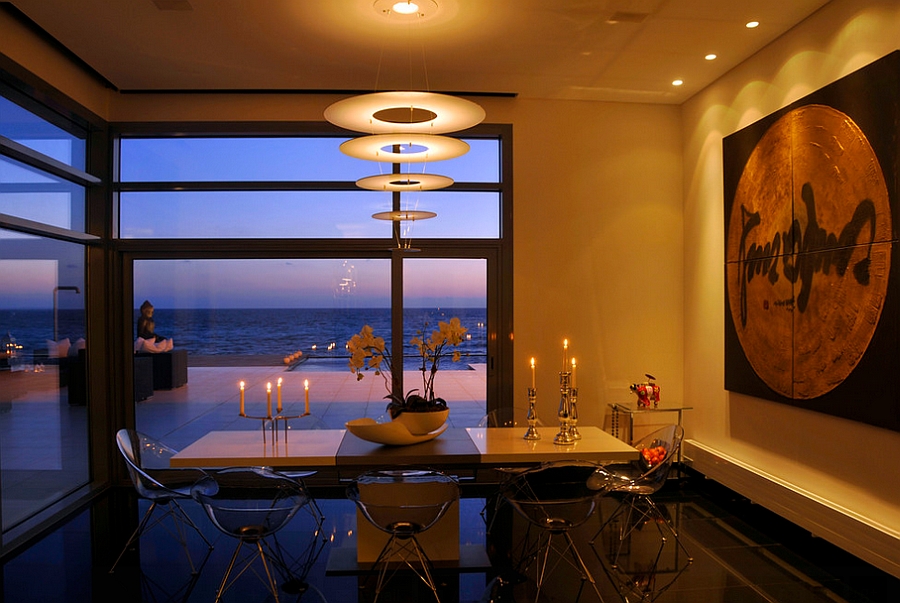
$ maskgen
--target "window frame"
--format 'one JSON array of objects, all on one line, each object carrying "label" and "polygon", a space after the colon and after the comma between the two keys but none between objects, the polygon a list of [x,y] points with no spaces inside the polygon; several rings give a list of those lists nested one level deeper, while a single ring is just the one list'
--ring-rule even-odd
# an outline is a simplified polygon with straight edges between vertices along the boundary
[{"label": "window frame", "polygon": [[[167,122],[163,123],[110,123],[110,135],[114,166],[112,187],[113,245],[121,262],[116,280],[122,293],[119,303],[121,321],[116,330],[122,334],[120,345],[123,350],[131,350],[131,292],[133,288],[133,261],[138,260],[167,259],[235,259],[392,258],[392,304],[395,328],[391,338],[398,342],[402,337],[400,318],[403,306],[402,253],[391,250],[401,225],[394,223],[394,237],[347,239],[304,238],[294,239],[233,238],[229,239],[152,238],[132,239],[119,238],[118,204],[120,192],[182,190],[249,191],[256,190],[299,190],[358,191],[354,181],[296,182],[119,182],[118,151],[121,139],[128,137],[238,137],[329,136],[345,138],[356,135],[324,122],[268,122],[264,123],[206,122]],[[485,259],[487,263],[487,318],[488,326],[486,412],[504,407],[512,407],[513,306],[512,175],[512,126],[508,124],[483,124],[456,134],[465,138],[496,138],[500,144],[500,183],[456,182],[447,191],[497,192],[500,197],[500,231],[497,238],[483,239],[415,238],[416,259],[459,257]],[[129,424],[134,424],[134,407],[132,403],[125,411]],[[393,193],[394,207],[399,209],[400,193]],[[130,374],[130,362],[123,358],[123,365]]]}]

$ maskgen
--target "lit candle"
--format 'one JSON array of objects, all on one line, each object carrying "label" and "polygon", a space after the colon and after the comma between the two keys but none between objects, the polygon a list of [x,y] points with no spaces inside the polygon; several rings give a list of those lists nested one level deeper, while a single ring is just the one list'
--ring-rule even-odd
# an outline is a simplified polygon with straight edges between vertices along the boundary
[{"label": "lit candle", "polygon": [[304,380],[305,396],[305,414],[309,414],[309,382],[308,380]]},{"label": "lit candle", "polygon": [[568,355],[567,357],[568,340],[564,338],[564,353],[563,372],[567,371],[568,367]]},{"label": "lit candle", "polygon": [[269,381],[267,384],[267,417],[270,418],[272,417],[271,393],[271,384]]},{"label": "lit candle", "polygon": [[531,368],[532,384],[532,389],[535,389],[535,359],[536,358],[532,357],[530,363]]},{"label": "lit candle", "polygon": [[576,388],[575,374],[576,376],[576,360],[573,356],[571,363],[572,369],[572,388]]},{"label": "lit candle", "polygon": [[241,380],[239,384],[240,390],[240,408],[239,412],[242,417],[245,413],[245,382]]},{"label": "lit candle", "polygon": [[277,413],[280,415],[282,411],[282,378],[279,377],[277,383]]}]

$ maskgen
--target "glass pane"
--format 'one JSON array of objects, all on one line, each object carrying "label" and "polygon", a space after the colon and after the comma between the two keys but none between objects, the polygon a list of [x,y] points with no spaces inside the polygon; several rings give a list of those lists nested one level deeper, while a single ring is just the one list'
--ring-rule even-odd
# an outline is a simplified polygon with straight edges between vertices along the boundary
[{"label": "glass pane", "polygon": [[85,195],[83,187],[53,176],[6,157],[0,157],[0,213],[27,219],[62,228],[84,232]]},{"label": "glass pane", "polygon": [[269,191],[265,192],[142,192],[122,193],[120,197],[121,238],[389,238],[391,234],[390,224],[371,218],[372,214],[390,208],[390,193],[365,191],[324,192]]},{"label": "glass pane", "polygon": [[464,139],[470,146],[470,151],[463,156],[453,159],[428,164],[427,168],[429,172],[447,176],[459,182],[500,183],[500,156],[499,139]]},{"label": "glass pane", "polygon": [[[487,261],[482,259],[403,259],[404,291],[404,393],[416,388],[424,392],[433,386],[434,396],[446,399],[450,410],[450,420],[455,427],[477,426],[486,413],[486,366],[487,352],[486,295]],[[459,346],[446,345],[439,361],[433,383],[429,383],[433,362],[424,358],[418,347],[409,342],[414,335],[425,341],[436,341],[432,333],[440,328],[440,322],[451,323],[453,318],[459,318],[460,325],[467,329]],[[453,353],[459,351],[460,361],[453,362]]]},{"label": "glass pane", "polygon": [[[328,181],[353,182],[363,177],[390,171],[390,165],[356,159],[344,155],[339,148],[346,138],[322,137],[265,137],[205,138],[124,138],[121,142],[121,182]],[[499,140],[465,139],[470,145],[470,152],[458,158],[429,165],[427,171],[453,177],[456,181],[475,182],[499,182]],[[422,171],[415,167],[408,169],[403,171]]]},{"label": "glass pane", "polygon": [[162,138],[158,139],[126,138],[121,141],[121,182],[128,182],[321,181],[354,181],[370,173],[372,162],[351,158],[340,152],[339,147],[347,138],[266,137],[262,138]]},{"label": "glass pane", "polygon": [[84,290],[85,256],[83,246],[0,230],[0,348],[0,480],[3,484],[0,515],[4,532],[89,480],[87,429]]},{"label": "glass pane", "polygon": [[[266,416],[266,383],[272,383],[273,407],[276,402],[278,378],[283,379],[283,412],[295,416],[305,412],[305,381],[309,382],[311,417],[290,422],[293,430],[315,424],[340,429],[348,419],[384,413],[385,384],[382,377],[369,370],[359,382],[349,369],[346,342],[367,323],[390,344],[390,259],[283,259],[219,260],[143,260],[134,262],[134,336],[143,303],[147,300],[153,307],[154,332],[162,340],[149,344],[136,338],[135,381],[140,381],[143,356],[160,363],[168,347],[176,354],[186,353],[187,382],[172,389],[151,386],[151,404],[136,403],[137,429],[162,436],[176,448],[188,445],[210,429],[260,429],[260,422],[239,417],[239,382],[245,381],[245,413],[252,416]],[[177,417],[165,401],[179,402]]]},{"label": "glass pane", "polygon": [[424,220],[404,222],[402,228],[403,237],[407,239],[426,238],[500,238],[500,193],[487,193],[431,191],[418,193],[403,193],[401,197],[401,207],[406,210],[423,210],[437,213],[437,217]]},{"label": "glass pane", "polygon": [[85,169],[85,159],[86,141],[59,128],[7,99],[0,97],[0,134],[31,149],[41,153],[67,165],[83,170]]}]

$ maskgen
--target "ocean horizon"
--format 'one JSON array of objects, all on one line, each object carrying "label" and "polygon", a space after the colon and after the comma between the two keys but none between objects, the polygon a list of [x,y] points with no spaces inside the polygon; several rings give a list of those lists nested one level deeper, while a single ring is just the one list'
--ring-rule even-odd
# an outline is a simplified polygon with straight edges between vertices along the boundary
[{"label": "ocean horizon", "polygon": [[[200,309],[178,309],[154,308],[156,334],[172,339],[176,348],[187,349],[191,366],[231,364],[241,358],[254,364],[283,363],[284,358],[301,351],[305,369],[344,370],[348,356],[345,343],[368,323],[377,336],[383,337],[392,353],[398,353],[390,341],[391,308],[386,308]],[[460,363],[442,361],[441,370],[467,369],[469,364],[486,363],[487,324],[485,308],[404,308],[404,363],[407,369],[416,365],[417,349],[408,343],[414,335],[429,335],[439,322],[459,317],[463,326],[468,328],[467,337],[458,348],[463,357]],[[27,351],[43,351],[53,339],[54,319],[52,310],[0,310],[0,335],[8,334]],[[73,343],[84,336],[84,313],[80,310],[58,310],[58,339],[68,338]],[[135,326],[140,311],[135,309],[133,321]]]}]

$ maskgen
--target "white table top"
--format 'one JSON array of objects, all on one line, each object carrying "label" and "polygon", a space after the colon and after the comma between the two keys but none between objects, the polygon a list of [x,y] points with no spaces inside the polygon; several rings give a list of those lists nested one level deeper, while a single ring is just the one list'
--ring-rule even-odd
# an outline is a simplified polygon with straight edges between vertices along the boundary
[{"label": "white table top", "polygon": [[639,457],[636,449],[595,426],[578,426],[583,438],[570,445],[558,445],[553,443],[558,427],[540,427],[541,440],[534,441],[524,440],[525,428],[483,428],[449,429],[433,441],[407,446],[384,446],[363,441],[345,430],[291,430],[285,442],[283,430],[275,444],[269,431],[265,444],[260,430],[210,432],[171,458],[171,467],[217,467],[262,465],[285,468],[348,467],[395,464],[420,464],[432,466],[470,466],[532,465],[555,460],[587,460],[600,463],[635,460]]},{"label": "white table top", "polygon": [[564,460],[584,460],[601,463],[621,462],[638,459],[638,453],[635,448],[595,426],[579,426],[578,430],[582,438],[571,445],[559,445],[554,443],[554,437],[559,431],[558,427],[537,427],[541,440],[523,440],[525,428],[467,428],[467,432],[480,453],[482,462],[490,464],[506,463],[513,464],[537,464],[542,462]]},{"label": "white table top", "polygon": [[248,466],[294,467],[299,465],[320,466],[335,466],[338,451],[346,430],[335,430],[289,430],[286,440],[284,431],[279,432],[277,442],[273,442],[271,430],[267,432],[265,444],[261,430],[226,431],[210,432],[172,457],[169,464],[173,467],[215,467]]}]

